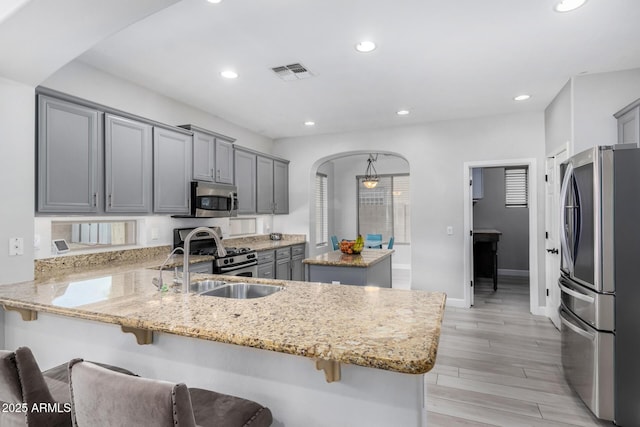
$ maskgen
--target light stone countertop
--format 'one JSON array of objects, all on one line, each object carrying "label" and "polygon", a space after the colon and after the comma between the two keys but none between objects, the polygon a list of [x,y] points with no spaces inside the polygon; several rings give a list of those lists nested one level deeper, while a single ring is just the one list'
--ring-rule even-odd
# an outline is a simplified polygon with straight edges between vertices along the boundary
[{"label": "light stone countertop", "polygon": [[[120,325],[135,328],[251,347],[301,356],[412,374],[421,374],[429,371],[435,362],[446,295],[439,292],[411,291],[315,283],[270,280],[194,274],[194,278],[210,278],[229,281],[241,281],[283,285],[284,290],[263,298],[239,300],[157,291],[151,280],[160,273],[156,270],[122,265],[42,279],[35,281],[0,286],[0,305]],[[168,284],[171,279],[172,272],[165,271],[162,276]],[[96,286],[103,292],[95,293]]]},{"label": "light stone countertop", "polygon": [[304,259],[302,263],[314,265],[322,265],[342,267],[352,267],[367,268],[381,261],[386,258],[391,256],[394,251],[393,249],[364,249],[361,254],[345,254],[338,250],[318,255],[315,257]]}]

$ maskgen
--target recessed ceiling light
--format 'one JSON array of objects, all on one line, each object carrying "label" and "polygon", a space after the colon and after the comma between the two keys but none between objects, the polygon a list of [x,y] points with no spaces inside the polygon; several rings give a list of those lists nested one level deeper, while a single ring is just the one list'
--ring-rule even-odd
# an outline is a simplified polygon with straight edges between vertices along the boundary
[{"label": "recessed ceiling light", "polygon": [[370,41],[360,41],[355,47],[358,52],[367,53],[372,51],[376,49],[376,45],[374,42]]},{"label": "recessed ceiling light", "polygon": [[398,110],[396,113],[397,115],[402,116],[410,114],[410,111],[408,110]]},{"label": "recessed ceiling light", "polygon": [[238,77],[238,75],[235,71],[229,70],[225,70],[220,73],[220,75],[223,77],[229,79],[234,79]]},{"label": "recessed ceiling light", "polygon": [[306,126],[310,126],[308,127],[315,126],[315,122],[313,121],[305,121],[304,124]]},{"label": "recessed ceiling light", "polygon": [[527,94],[521,94],[523,95],[519,95],[513,98],[516,101],[524,101],[530,99],[531,96]]},{"label": "recessed ceiling light", "polygon": [[221,3],[220,2],[223,0],[206,0],[210,3],[215,4]]},{"label": "recessed ceiling light", "polygon": [[554,9],[555,11],[560,12],[568,12],[576,9],[582,6],[586,3],[587,0],[560,0],[556,5]]}]

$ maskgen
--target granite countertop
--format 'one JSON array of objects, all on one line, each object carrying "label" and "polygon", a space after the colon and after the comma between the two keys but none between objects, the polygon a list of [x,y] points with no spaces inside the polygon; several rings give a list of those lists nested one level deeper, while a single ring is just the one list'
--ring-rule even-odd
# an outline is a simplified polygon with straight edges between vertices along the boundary
[{"label": "granite countertop", "polygon": [[226,247],[240,247],[245,246],[257,251],[261,251],[270,250],[302,244],[306,243],[306,235],[292,235],[284,234],[281,240],[270,240],[269,235],[262,235],[224,239],[223,242]]},{"label": "granite countertop", "polygon": [[319,255],[315,257],[304,259],[302,263],[316,265],[322,265],[344,267],[354,267],[367,268],[377,263],[390,256],[395,251],[392,249],[364,249],[361,254],[345,254],[338,250]]},{"label": "granite countertop", "polygon": [[[115,266],[108,269],[88,271],[60,277],[50,277],[34,281],[0,286],[0,305],[120,325],[128,327],[228,343],[290,354],[411,374],[421,374],[430,370],[435,362],[446,295],[438,292],[411,291],[340,285],[194,274],[194,278],[263,283],[282,285],[286,289],[263,298],[239,300],[157,291],[151,280],[160,273],[152,269]],[[165,282],[170,283],[172,272],[163,271]]]}]

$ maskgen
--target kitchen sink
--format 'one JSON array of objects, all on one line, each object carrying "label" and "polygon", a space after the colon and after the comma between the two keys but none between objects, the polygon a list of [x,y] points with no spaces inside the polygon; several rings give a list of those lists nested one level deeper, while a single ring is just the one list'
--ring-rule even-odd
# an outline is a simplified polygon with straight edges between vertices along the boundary
[{"label": "kitchen sink", "polygon": [[218,280],[203,280],[205,281],[193,282],[191,283],[189,292],[193,293],[200,294],[204,292],[212,290],[218,288],[227,284],[229,282]]},{"label": "kitchen sink", "polygon": [[283,290],[283,286],[260,284],[238,283],[227,283],[223,285],[209,290],[200,292],[200,295],[207,296],[212,296],[236,299],[244,299],[259,298],[267,296],[277,292]]}]

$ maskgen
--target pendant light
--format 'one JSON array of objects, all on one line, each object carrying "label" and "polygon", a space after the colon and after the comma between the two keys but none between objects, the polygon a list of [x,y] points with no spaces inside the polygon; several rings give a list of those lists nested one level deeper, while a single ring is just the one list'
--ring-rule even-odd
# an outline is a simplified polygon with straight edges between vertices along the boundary
[{"label": "pendant light", "polygon": [[363,184],[366,188],[371,189],[375,188],[377,186],[379,179],[375,168],[373,164],[377,159],[377,154],[374,160],[372,153],[367,160],[368,164],[366,169],[365,176],[363,180]]}]

